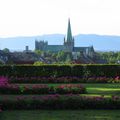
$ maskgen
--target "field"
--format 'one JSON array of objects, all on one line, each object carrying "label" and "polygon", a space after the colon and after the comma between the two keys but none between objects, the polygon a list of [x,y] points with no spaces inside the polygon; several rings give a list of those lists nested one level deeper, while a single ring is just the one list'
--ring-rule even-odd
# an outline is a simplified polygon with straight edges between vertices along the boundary
[{"label": "field", "polygon": [[55,111],[45,110],[38,110],[33,111],[5,111],[1,114],[0,115],[0,120],[120,120],[120,110],[59,110]]}]

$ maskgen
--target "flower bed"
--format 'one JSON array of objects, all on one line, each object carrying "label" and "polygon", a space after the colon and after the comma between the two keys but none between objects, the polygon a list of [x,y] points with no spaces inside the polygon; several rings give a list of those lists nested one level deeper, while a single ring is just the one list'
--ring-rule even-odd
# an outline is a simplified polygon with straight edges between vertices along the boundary
[{"label": "flower bed", "polygon": [[12,100],[7,100],[9,99],[4,100],[0,100],[0,102],[2,110],[11,109],[120,109],[120,97],[115,96],[109,97],[99,96],[101,97],[88,97],[77,95],[70,94],[68,95],[60,95],[57,94],[53,95],[48,95],[37,97],[28,98],[24,97],[17,97],[16,99]]},{"label": "flower bed", "polygon": [[86,90],[84,86],[80,85],[74,85],[70,84],[66,85],[53,86],[49,86],[44,84],[40,85],[31,85],[33,86],[25,85],[19,85],[10,84],[6,85],[0,85],[0,94],[57,94],[55,93],[60,94],[72,94],[70,93],[77,94],[86,93]]},{"label": "flower bed", "polygon": [[1,105],[0,107],[0,114],[2,112]]},{"label": "flower bed", "polygon": [[8,83],[8,78],[3,76],[0,76],[0,85],[7,85]]},{"label": "flower bed", "polygon": [[111,78],[113,77],[109,78],[103,76],[95,77],[83,77],[85,78],[79,77],[74,77],[67,76],[63,77],[10,77],[9,79],[9,83],[120,83],[120,77],[118,76],[117,76],[113,78]]},{"label": "flower bed", "polygon": [[9,78],[9,83],[77,83],[84,82],[84,80],[80,77],[71,77],[67,76],[63,77],[65,76],[61,77],[39,77],[41,76],[37,77],[33,76],[35,77],[13,77],[13,76]]}]

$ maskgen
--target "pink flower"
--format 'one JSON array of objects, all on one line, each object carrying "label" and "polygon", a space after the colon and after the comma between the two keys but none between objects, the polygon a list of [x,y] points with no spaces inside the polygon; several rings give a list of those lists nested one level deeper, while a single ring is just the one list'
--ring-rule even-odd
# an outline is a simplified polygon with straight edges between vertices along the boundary
[{"label": "pink flower", "polygon": [[0,112],[2,112],[2,109],[0,107]]},{"label": "pink flower", "polygon": [[8,83],[8,78],[3,76],[0,76],[0,85],[7,85]]},{"label": "pink flower", "polygon": [[120,80],[120,77],[118,75],[117,77],[116,75],[115,80]]}]

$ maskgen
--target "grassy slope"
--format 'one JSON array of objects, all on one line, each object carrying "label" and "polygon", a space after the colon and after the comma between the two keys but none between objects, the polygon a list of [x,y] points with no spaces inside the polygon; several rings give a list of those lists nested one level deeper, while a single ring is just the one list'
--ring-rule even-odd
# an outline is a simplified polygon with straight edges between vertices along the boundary
[{"label": "grassy slope", "polygon": [[37,111],[38,110],[34,111],[5,111],[1,113],[0,114],[0,120],[120,120],[120,110],[78,110],[80,111],[76,110],[65,110],[53,111],[43,110]]}]

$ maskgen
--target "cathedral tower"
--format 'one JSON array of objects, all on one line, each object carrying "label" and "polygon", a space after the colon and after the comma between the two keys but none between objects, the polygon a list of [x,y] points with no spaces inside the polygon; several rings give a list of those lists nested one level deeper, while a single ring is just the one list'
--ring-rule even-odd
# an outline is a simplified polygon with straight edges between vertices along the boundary
[{"label": "cathedral tower", "polygon": [[68,19],[68,24],[67,33],[66,40],[64,40],[64,45],[66,49],[67,52],[72,52],[74,47],[74,38],[72,37],[72,33],[71,28],[70,19]]}]

